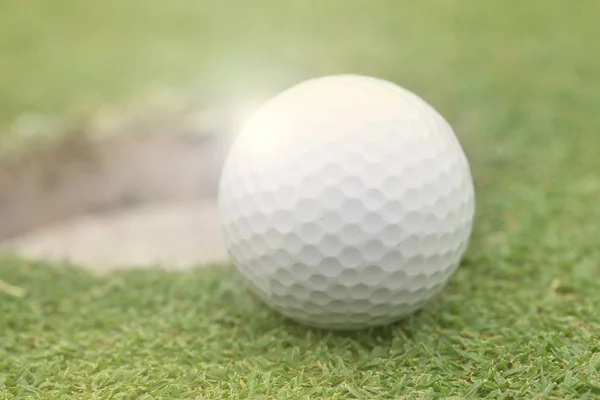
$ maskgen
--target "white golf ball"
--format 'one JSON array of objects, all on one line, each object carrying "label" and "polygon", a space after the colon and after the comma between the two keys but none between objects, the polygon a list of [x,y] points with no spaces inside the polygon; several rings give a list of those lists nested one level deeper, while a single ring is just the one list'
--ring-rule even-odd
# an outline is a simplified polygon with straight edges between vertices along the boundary
[{"label": "white golf ball", "polygon": [[414,312],[442,288],[456,269],[468,245],[474,217],[474,189],[468,161],[451,127],[434,109],[416,95],[392,83],[377,78],[352,75],[339,75],[311,79],[288,89],[264,104],[247,123],[234,143],[222,171],[219,202],[225,244],[234,264],[257,294],[269,305],[287,317],[312,326],[336,329],[353,329],[392,323]]}]

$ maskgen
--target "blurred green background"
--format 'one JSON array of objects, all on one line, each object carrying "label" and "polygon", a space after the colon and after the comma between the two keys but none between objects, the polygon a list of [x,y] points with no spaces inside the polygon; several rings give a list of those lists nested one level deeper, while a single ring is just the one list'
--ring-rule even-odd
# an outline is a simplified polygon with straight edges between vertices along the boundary
[{"label": "blurred green background", "polygon": [[[285,85],[310,76],[346,72],[364,73],[391,79],[417,92],[456,119],[479,113],[482,107],[494,109],[522,105],[555,95],[557,100],[576,96],[582,104],[594,97],[598,87],[597,68],[600,56],[591,55],[593,43],[600,35],[600,3],[593,0],[572,1],[548,0],[487,2],[464,0],[426,0],[417,2],[390,0],[368,1],[290,1],[264,0],[259,2],[178,0],[102,0],[86,1],[60,0],[3,0],[0,16],[0,123],[8,123],[23,112],[64,113],[78,108],[124,101],[155,84],[182,86],[193,85],[210,96],[249,94],[266,86]],[[546,102],[546,110],[534,110],[551,116],[554,103]]]}]

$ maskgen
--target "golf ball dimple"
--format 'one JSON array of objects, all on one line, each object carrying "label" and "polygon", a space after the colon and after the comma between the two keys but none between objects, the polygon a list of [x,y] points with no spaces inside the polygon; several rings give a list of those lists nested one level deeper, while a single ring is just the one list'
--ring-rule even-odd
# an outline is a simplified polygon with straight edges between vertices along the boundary
[{"label": "golf ball dimple", "polygon": [[354,75],[338,75],[311,79],[286,90],[265,103],[249,120],[234,143],[223,167],[219,191],[219,206],[225,244],[234,264],[253,290],[269,305],[287,317],[311,326],[336,329],[356,329],[395,322],[416,311],[445,285],[459,264],[467,248],[474,217],[474,189],[468,161],[452,129],[440,114],[419,97],[395,84],[378,78]]}]

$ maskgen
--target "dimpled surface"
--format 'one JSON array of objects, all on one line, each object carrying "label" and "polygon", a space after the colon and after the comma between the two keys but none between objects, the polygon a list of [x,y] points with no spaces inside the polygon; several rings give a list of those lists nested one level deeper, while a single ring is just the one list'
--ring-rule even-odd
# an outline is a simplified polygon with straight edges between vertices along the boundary
[{"label": "dimpled surface", "polygon": [[450,126],[434,109],[414,94],[392,83],[376,78],[352,75],[341,75],[311,79],[286,90],[268,102],[250,119],[233,145],[222,172],[219,202],[225,244],[236,267],[264,301],[287,317],[312,326],[336,329],[355,329],[394,322],[415,311],[443,287],[459,264],[469,240],[474,214],[474,189],[467,159]]}]

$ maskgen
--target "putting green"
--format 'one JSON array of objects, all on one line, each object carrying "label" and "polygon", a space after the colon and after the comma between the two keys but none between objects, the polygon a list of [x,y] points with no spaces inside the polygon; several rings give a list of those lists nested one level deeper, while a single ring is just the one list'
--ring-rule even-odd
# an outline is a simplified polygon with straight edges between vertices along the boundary
[{"label": "putting green", "polygon": [[188,0],[172,5],[156,0],[120,2],[113,0],[75,8],[67,0],[50,3],[9,0],[0,17],[0,43],[11,54],[1,57],[0,104],[5,122],[29,109],[67,113],[88,97],[116,103],[154,81],[186,84],[193,80],[209,92],[217,87],[250,92],[270,82],[270,74],[286,83],[309,76],[349,71],[388,78],[416,92],[445,114],[457,133],[471,162],[477,193],[477,221],[465,261],[439,299],[403,323],[378,330],[342,335],[309,329],[284,321],[244,291],[231,267],[219,266],[169,274],[154,270],[125,272],[97,278],[79,269],[3,257],[0,263],[0,279],[26,291],[23,297],[0,293],[0,398],[176,398],[250,398],[309,399],[389,398],[592,399],[600,397],[598,260],[600,169],[600,81],[597,74],[600,55],[593,46],[600,35],[600,2],[528,1],[483,2],[466,0],[407,2],[334,1],[320,4],[274,1],[217,5]]}]

